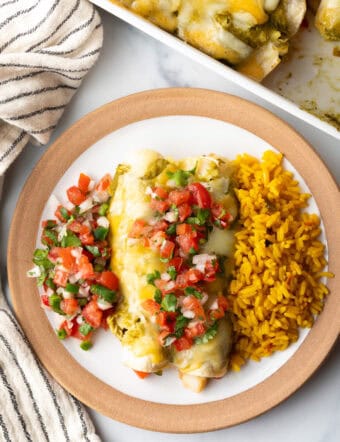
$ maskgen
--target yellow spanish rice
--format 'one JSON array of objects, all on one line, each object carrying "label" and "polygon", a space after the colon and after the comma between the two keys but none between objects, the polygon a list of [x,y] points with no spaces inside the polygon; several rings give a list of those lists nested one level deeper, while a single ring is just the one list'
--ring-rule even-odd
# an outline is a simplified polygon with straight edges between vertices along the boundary
[{"label": "yellow spanish rice", "polygon": [[235,265],[233,278],[231,282],[229,299],[234,323],[235,339],[231,360],[231,368],[238,371],[248,358],[258,361],[263,357],[271,355],[274,351],[286,349],[288,345],[298,339],[299,327],[312,327],[315,316],[321,312],[325,295],[329,290],[320,280],[323,276],[332,277],[330,273],[322,271],[326,264],[324,253],[324,246],[318,239],[321,232],[319,216],[301,211],[307,206],[310,195],[301,193],[298,183],[290,172],[286,171],[282,165],[282,155],[266,150],[261,161],[248,155],[237,156],[236,162],[236,195],[240,204],[240,229],[236,234]]}]

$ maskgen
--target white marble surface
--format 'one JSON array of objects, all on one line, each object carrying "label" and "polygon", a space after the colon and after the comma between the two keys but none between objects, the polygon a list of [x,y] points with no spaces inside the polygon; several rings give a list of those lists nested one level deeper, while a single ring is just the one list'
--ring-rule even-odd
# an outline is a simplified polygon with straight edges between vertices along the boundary
[{"label": "white marble surface", "polygon": [[[156,88],[175,86],[209,88],[227,92],[244,97],[265,107],[287,121],[313,145],[340,185],[340,142],[277,109],[247,92],[188,60],[129,26],[103,12],[102,16],[105,30],[104,45],[99,61],[87,77],[66,111],[53,137],[52,142],[67,128],[86,113],[107,102],[134,92]],[[269,442],[339,442],[340,435],[340,343],[338,342],[329,357],[315,375],[292,397],[266,414],[236,427],[215,432],[191,435],[160,434],[134,428],[114,421],[89,409],[99,434],[105,442],[176,441],[194,442],[198,441]],[[5,190],[1,204],[0,223],[0,259],[2,280],[8,294],[6,271],[6,255],[9,226],[19,193],[27,177],[45,149],[29,145],[8,171],[5,181]]]}]

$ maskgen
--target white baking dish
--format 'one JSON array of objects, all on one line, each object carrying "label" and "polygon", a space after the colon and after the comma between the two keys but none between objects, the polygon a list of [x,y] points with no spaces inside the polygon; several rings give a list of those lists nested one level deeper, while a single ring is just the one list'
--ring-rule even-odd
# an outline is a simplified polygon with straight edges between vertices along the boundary
[{"label": "white baking dish", "polygon": [[[173,48],[222,76],[286,111],[340,140],[340,131],[333,126],[300,108],[301,104],[306,108],[310,104],[312,109],[314,103],[321,104],[322,110],[340,114],[340,58],[332,56],[332,49],[336,43],[324,43],[311,23],[307,30],[301,32],[294,38],[292,54],[288,60],[280,65],[261,85],[257,83],[191,46],[124,8],[107,0],[89,0],[94,4],[102,8],[158,40]],[[320,75],[320,70],[325,74],[325,68],[327,75]]]}]

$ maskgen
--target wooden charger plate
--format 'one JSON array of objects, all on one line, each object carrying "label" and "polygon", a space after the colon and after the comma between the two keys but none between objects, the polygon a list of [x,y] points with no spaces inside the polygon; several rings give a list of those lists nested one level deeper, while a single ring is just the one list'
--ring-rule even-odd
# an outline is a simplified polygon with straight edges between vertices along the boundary
[{"label": "wooden charger plate", "polygon": [[[322,313],[298,349],[284,365],[263,381],[241,393],[223,399],[189,405],[168,404],[146,401],[123,393],[104,382],[81,366],[58,340],[41,306],[35,281],[26,277],[26,272],[32,265],[32,254],[35,249],[41,215],[45,205],[56,184],[76,159],[92,145],[107,135],[130,124],[164,116],[200,116],[232,124],[257,136],[281,152],[301,175],[312,193],[321,214],[328,243],[328,260],[331,271],[339,268],[340,245],[340,204],[338,188],[326,167],[306,141],[284,122],[263,108],[239,98],[225,94],[206,90],[192,89],[164,89],[139,93],[112,102],[90,113],[77,122],[60,137],[41,158],[25,185],[18,202],[11,226],[8,253],[8,266],[9,280],[15,312],[30,342],[41,361],[54,378],[67,390],[88,406],[116,420],[150,430],[169,432],[202,432],[232,426],[253,418],[277,405],[297,390],[317,369],[328,354],[337,338],[340,329],[339,274],[328,283],[330,291]],[[207,146],[210,151],[214,146]]]}]

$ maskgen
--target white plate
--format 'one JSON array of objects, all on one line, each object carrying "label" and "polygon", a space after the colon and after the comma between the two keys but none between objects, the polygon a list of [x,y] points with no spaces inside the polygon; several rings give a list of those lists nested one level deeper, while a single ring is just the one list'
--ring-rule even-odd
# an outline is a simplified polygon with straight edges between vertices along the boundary
[{"label": "white plate", "polygon": [[[148,119],[128,125],[106,136],[84,152],[68,169],[55,187],[51,201],[47,203],[40,220],[51,218],[56,208],[55,197],[62,203],[66,203],[66,189],[75,184],[81,171],[97,180],[106,173],[112,173],[118,164],[124,162],[128,163],[136,150],[144,148],[154,149],[166,156],[177,158],[199,154],[207,154],[213,152],[234,159],[237,155],[245,152],[260,158],[264,151],[270,149],[275,150],[271,145],[255,135],[241,128],[228,123],[204,117],[186,116],[171,116]],[[137,378],[133,371],[121,364],[121,345],[111,333],[100,330],[95,334],[94,345],[90,352],[85,352],[79,348],[79,341],[72,339],[63,342],[67,349],[78,363],[107,384],[122,392],[134,397],[159,403],[170,404],[196,404],[209,402],[230,397],[249,389],[263,381],[276,371],[293,355],[307,335],[308,330],[302,330],[298,341],[283,352],[278,352],[260,362],[250,362],[238,372],[231,372],[219,380],[211,380],[205,390],[199,395],[183,388],[175,369],[164,370],[162,377],[152,376],[143,381]],[[286,159],[285,167],[293,172],[299,181],[303,191],[310,192],[303,179]],[[60,317],[52,312],[47,312],[49,320],[55,329],[61,321]],[[312,198],[309,207],[310,211],[319,213],[315,202]],[[38,240],[37,247],[41,246]]]}]

